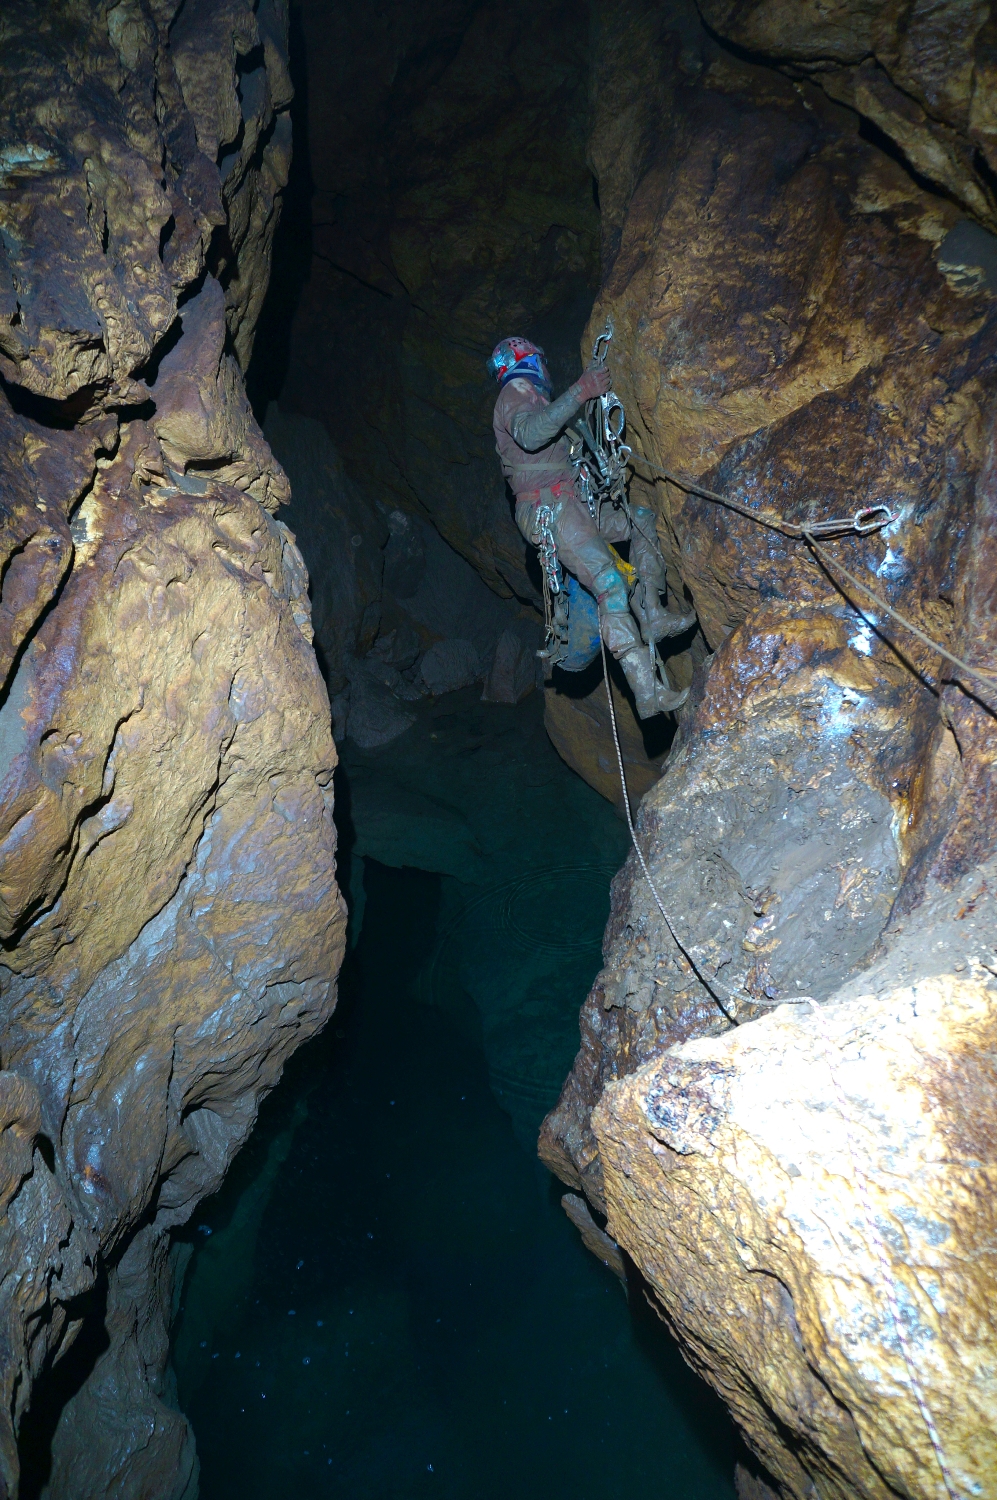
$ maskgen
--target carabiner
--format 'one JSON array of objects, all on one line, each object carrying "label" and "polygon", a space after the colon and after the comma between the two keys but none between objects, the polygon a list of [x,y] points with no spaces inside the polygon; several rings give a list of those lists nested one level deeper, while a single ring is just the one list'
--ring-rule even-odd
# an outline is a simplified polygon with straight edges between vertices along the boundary
[{"label": "carabiner", "polygon": [[[607,316],[606,324],[604,332],[597,336],[593,347],[592,358],[593,363],[604,363],[607,356],[609,342],[613,339],[615,330],[612,316]],[[600,346],[604,342],[608,348],[600,354]]]},{"label": "carabiner", "polygon": [[852,523],[855,532],[861,536],[881,529],[899,519],[899,512],[891,512],[889,506],[883,503],[861,509],[855,513]]}]

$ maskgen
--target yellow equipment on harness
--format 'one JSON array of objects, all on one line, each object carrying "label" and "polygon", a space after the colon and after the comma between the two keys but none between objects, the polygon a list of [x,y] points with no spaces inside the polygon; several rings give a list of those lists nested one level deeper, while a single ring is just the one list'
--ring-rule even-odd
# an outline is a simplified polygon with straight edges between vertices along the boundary
[{"label": "yellow equipment on harness", "polygon": [[612,554],[617,567],[623,577],[628,589],[632,589],[635,585],[637,576],[635,567],[629,562],[622,558],[616,548],[611,544],[607,544],[609,550]]}]

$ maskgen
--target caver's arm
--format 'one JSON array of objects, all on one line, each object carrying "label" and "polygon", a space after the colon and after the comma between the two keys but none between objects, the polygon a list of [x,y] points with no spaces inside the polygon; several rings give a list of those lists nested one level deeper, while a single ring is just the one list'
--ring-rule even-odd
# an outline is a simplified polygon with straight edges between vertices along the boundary
[{"label": "caver's arm", "polygon": [[585,402],[605,392],[609,385],[609,376],[604,366],[595,366],[589,370],[555,401],[535,410],[520,409],[513,417],[510,428],[513,437],[518,446],[528,452],[535,452],[548,446],[556,440],[567,424]]}]

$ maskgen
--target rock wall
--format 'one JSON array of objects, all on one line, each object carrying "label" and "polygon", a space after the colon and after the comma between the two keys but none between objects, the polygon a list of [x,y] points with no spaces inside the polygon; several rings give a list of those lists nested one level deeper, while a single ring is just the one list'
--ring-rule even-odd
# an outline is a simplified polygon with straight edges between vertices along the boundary
[{"label": "rock wall", "polygon": [[83,1497],[197,1494],[193,1436],[171,1399],[165,1352],[171,1289],[168,1232],[217,1186],[289,1053],[328,1018],[343,944],[344,912],[335,881],[330,710],[312,647],[306,573],[291,534],[272,514],[289,489],[245,401],[242,373],[250,353],[291,146],[283,0],[121,0],[89,6],[11,0],[0,17],[4,144],[0,150],[0,910],[0,1104],[2,1414],[0,1418],[0,1494]]},{"label": "rock wall", "polygon": [[[994,1287],[978,1214],[995,1167],[988,1098],[997,922],[992,896],[994,696],[831,577],[807,547],[665,482],[634,482],[656,508],[672,579],[691,593],[712,656],[700,668],[663,776],[641,804],[638,832],[663,903],[719,1003],[671,939],[634,858],[616,878],[602,970],[582,1011],[582,1051],[540,1138],[546,1162],[609,1219],[692,1361],[725,1397],[781,1493],[797,1496],[943,1495],[943,1479],[902,1356],[887,1290],[892,1283],[955,1493],[994,1494],[988,1443],[997,1410],[992,1329],[982,1310]],[[597,18],[591,150],[603,211],[603,279],[589,329],[616,320],[613,371],[641,454],[761,511],[810,522],[886,503],[897,517],[883,532],[829,542],[827,551],[948,650],[975,664],[993,663],[994,408],[997,326],[988,168],[988,7],[734,4],[670,7],[630,0]],[[798,1000],[824,1001],[823,1022]]]}]

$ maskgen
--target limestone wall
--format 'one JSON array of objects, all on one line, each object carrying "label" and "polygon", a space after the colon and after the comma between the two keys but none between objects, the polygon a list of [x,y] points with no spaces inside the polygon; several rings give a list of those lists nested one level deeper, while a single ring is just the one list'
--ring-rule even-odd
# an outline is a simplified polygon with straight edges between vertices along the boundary
[{"label": "limestone wall", "polygon": [[[984,1311],[994,1280],[976,1216],[994,1168],[988,1089],[997,917],[991,892],[996,698],[858,597],[849,601],[806,547],[665,482],[634,482],[655,507],[674,585],[693,599],[712,656],[699,668],[663,776],[641,803],[638,832],[672,923],[723,1003],[718,1004],[671,939],[634,857],[616,879],[602,971],[582,1011],[582,1048],[541,1137],[541,1154],[572,1188],[583,1189],[645,1276],[689,1358],[725,1396],[770,1475],[788,1495],[944,1495],[943,1480],[905,1370],[846,1132],[851,1129],[916,1360],[959,1494],[993,1491],[994,1337]],[[997,284],[990,276],[988,7],[707,5],[670,7],[630,0],[597,16],[591,152],[603,207],[603,278],[588,333],[614,317],[613,373],[640,453],[761,511],[810,522],[886,503],[897,518],[884,532],[831,542],[827,550],[935,640],[973,664],[993,663],[994,427]],[[816,1020],[795,1002],[804,994],[826,1003],[850,1126],[832,1086]],[[895,122],[919,100],[916,141]],[[864,103],[870,69],[886,113]],[[928,141],[947,141],[952,173]]]},{"label": "limestone wall", "polygon": [[0,1418],[0,1494],[43,1491],[54,1497],[196,1493],[196,1461],[189,1427],[171,1402],[165,1362],[171,1279],[167,1236],[219,1182],[291,1050],[323,1024],[333,1006],[345,916],[336,885],[329,702],[312,649],[306,574],[292,536],[271,514],[288,488],[251,413],[242,387],[291,148],[283,0],[187,0],[122,0],[96,4],[11,2],[0,15],[0,514],[0,1105],[2,1414]]}]

